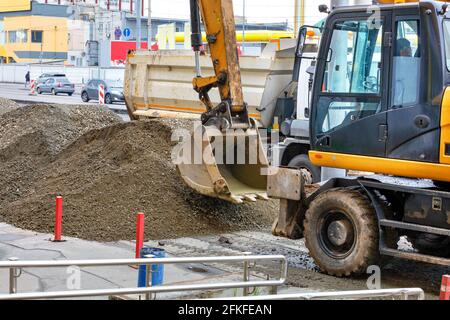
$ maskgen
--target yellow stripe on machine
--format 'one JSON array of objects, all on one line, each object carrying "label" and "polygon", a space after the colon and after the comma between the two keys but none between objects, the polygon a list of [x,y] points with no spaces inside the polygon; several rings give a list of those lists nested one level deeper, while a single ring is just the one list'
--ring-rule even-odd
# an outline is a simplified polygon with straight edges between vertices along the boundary
[{"label": "yellow stripe on machine", "polygon": [[445,91],[442,103],[441,112],[441,124],[440,122],[441,130],[440,153],[440,164],[450,164],[450,156],[446,155],[446,144],[450,145],[450,88],[447,88]]},{"label": "yellow stripe on machine", "polygon": [[[419,0],[377,0],[378,4],[397,4],[412,3],[419,2]],[[440,0],[438,1],[445,2],[450,2],[450,0]]]},{"label": "yellow stripe on machine", "polygon": [[440,181],[450,182],[450,164],[442,164],[421,162],[395,159],[372,157],[368,156],[354,155],[327,152],[315,151],[310,151],[309,156],[312,163],[317,166],[329,167],[368,172],[415,178],[430,179]]}]

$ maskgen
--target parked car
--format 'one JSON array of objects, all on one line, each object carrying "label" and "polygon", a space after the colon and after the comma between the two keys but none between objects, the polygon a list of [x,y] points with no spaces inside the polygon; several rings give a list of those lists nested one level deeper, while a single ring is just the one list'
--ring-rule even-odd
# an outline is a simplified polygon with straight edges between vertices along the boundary
[{"label": "parked car", "polygon": [[116,80],[109,80],[91,79],[82,89],[81,93],[81,97],[84,102],[87,102],[91,100],[99,100],[99,87],[101,83],[105,89],[105,104],[111,104],[115,102],[125,102],[123,91],[123,82]]},{"label": "parked car", "polygon": [[66,75],[61,73],[44,73],[40,75],[37,80],[36,79],[37,84],[45,82],[48,78],[55,77],[66,77]]},{"label": "parked car", "polygon": [[60,93],[64,93],[69,95],[71,97],[75,90],[75,86],[65,77],[54,76],[48,78],[43,82],[38,84],[36,88],[38,94],[47,93],[52,93],[50,94],[56,95]]}]

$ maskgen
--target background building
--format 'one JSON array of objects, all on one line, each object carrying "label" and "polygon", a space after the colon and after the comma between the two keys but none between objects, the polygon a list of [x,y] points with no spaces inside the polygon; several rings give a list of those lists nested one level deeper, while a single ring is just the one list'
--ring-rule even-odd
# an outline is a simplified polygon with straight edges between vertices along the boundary
[{"label": "background building", "polygon": [[[78,66],[98,66],[107,67],[113,64],[121,64],[127,51],[136,47],[138,28],[134,1],[124,0],[8,0],[6,4],[0,4],[0,62],[7,63],[57,63]],[[169,17],[152,16],[150,42],[158,40],[158,32],[161,26],[168,26],[176,34],[177,44],[169,48],[184,49],[190,47],[179,39],[185,39],[185,29],[189,27],[189,12],[188,1],[178,1],[172,9],[167,6],[167,10],[177,9],[183,15],[167,13]],[[254,31],[291,31],[286,37],[293,37],[293,13],[291,18],[282,19],[278,21],[251,21],[242,16],[236,15],[236,26],[237,32],[243,32],[244,27],[247,33]],[[146,48],[149,41],[148,12],[148,0],[144,0],[140,27],[142,47]],[[265,40],[259,43],[253,39],[245,44],[245,54],[259,54],[267,41]]]},{"label": "background building", "polygon": [[[10,0],[8,4],[0,7],[0,59],[4,62],[8,63],[13,62],[47,62],[66,61],[68,54],[68,29],[67,18],[68,16],[67,7],[63,6],[51,6],[43,4],[20,0]],[[10,8],[19,8],[19,11],[11,11]]]}]

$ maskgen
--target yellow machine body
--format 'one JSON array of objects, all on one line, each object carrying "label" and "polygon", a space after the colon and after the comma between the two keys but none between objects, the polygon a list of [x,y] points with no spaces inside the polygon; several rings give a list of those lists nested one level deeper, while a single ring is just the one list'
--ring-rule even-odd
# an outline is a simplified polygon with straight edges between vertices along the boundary
[{"label": "yellow machine body", "polygon": [[312,163],[317,166],[369,172],[421,179],[429,179],[437,181],[450,182],[450,156],[446,150],[446,146],[450,145],[450,87],[447,87],[444,93],[441,106],[440,135],[440,141],[435,141],[440,145],[439,163],[424,162],[387,158],[374,157],[331,152],[315,151],[310,151],[309,156]]}]

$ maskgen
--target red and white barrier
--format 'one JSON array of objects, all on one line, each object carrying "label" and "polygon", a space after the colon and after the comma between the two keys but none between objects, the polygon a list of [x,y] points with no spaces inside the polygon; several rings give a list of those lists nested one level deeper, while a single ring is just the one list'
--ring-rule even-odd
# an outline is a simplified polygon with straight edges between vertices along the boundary
[{"label": "red and white barrier", "polygon": [[440,294],[440,300],[443,300],[450,301],[450,275],[444,275],[442,279],[441,289]]},{"label": "red and white barrier", "polygon": [[136,240],[135,257],[138,258],[140,257],[140,250],[142,249],[144,240],[144,217],[145,219],[144,213],[139,213],[137,214],[136,223]]},{"label": "red and white barrier", "polygon": [[36,82],[35,80],[31,80],[30,92],[29,95],[36,95]]},{"label": "red and white barrier", "polygon": [[105,104],[105,89],[103,84],[100,84],[99,87],[99,98],[98,100],[101,105]]},{"label": "red and white barrier", "polygon": [[62,240],[61,236],[62,234],[62,223],[63,203],[63,199],[61,196],[57,196],[56,199],[55,221],[54,236],[53,242],[61,242]]}]

